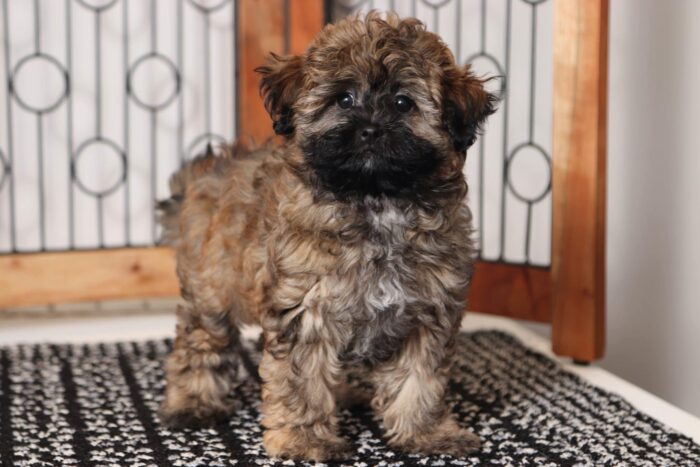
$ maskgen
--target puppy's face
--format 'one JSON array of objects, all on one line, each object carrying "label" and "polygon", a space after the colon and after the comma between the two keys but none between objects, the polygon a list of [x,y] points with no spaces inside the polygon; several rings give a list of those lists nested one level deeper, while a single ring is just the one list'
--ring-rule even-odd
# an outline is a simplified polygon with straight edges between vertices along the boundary
[{"label": "puppy's face", "polygon": [[482,81],[473,76],[468,69],[457,66],[451,53],[437,36],[427,31],[421,23],[412,19],[400,21],[393,16],[385,20],[372,13],[364,19],[353,18],[325,27],[304,55],[288,57],[273,56],[269,65],[258,69],[263,75],[261,87],[276,132],[294,140],[303,154],[303,168],[320,188],[342,198],[385,195],[408,198],[438,196],[455,185],[464,186],[462,172],[466,150],[474,142],[483,121],[494,109],[496,98],[484,90]]}]

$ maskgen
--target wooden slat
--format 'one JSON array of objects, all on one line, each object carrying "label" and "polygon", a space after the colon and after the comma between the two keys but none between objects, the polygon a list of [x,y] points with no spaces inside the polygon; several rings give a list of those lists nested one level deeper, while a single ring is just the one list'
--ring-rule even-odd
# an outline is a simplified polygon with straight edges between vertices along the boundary
[{"label": "wooden slat", "polygon": [[173,252],[165,248],[135,248],[97,251],[30,254],[18,254],[0,257],[0,308],[110,299],[169,296],[179,295],[179,288],[175,273],[175,264]]},{"label": "wooden slat", "polygon": [[476,268],[470,290],[468,301],[468,309],[476,311],[506,316],[513,318],[541,322],[549,322],[551,318],[550,285],[550,273],[549,269],[485,262],[478,262]]},{"label": "wooden slat", "polygon": [[603,356],[605,341],[605,214],[607,77],[608,0],[558,0],[554,5],[554,71],[553,220],[552,257],[553,348],[556,353],[584,361],[592,361]]}]

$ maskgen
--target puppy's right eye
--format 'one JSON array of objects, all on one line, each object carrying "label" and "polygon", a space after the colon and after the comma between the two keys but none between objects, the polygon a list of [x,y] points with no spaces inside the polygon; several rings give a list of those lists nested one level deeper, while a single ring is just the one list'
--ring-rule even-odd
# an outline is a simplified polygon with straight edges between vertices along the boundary
[{"label": "puppy's right eye", "polygon": [[348,92],[345,92],[340,94],[337,98],[337,102],[338,106],[342,109],[347,109],[353,106],[354,104],[354,98],[352,94]]}]

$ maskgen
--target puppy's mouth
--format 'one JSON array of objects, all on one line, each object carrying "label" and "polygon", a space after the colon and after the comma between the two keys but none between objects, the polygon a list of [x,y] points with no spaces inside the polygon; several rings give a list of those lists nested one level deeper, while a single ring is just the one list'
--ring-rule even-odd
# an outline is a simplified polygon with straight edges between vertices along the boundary
[{"label": "puppy's mouth", "polygon": [[306,163],[311,169],[322,188],[342,197],[352,196],[381,195],[400,197],[412,197],[427,184],[442,160],[439,151],[430,142],[415,136],[406,126],[398,126],[391,130],[383,132],[383,136],[369,144],[356,142],[355,128],[349,125],[335,128],[322,135],[312,138],[302,147]]}]

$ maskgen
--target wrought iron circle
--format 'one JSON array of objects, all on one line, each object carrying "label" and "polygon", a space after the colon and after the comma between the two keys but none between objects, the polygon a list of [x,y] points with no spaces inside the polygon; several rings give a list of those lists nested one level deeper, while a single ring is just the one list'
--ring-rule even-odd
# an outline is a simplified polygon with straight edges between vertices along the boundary
[{"label": "wrought iron circle", "polygon": [[[112,193],[116,190],[126,181],[127,175],[127,161],[125,153],[117,144],[110,140],[102,137],[96,137],[85,141],[78,147],[71,162],[71,177],[79,188],[85,193],[91,196],[98,197],[103,197]],[[85,153],[86,149],[94,145],[99,145],[109,150],[109,152],[119,158],[121,169],[121,173],[118,179],[108,187],[101,190],[96,190],[88,186],[80,177],[79,164],[81,156]]]},{"label": "wrought iron circle", "polygon": [[229,3],[233,0],[220,0],[219,2],[212,5],[207,5],[208,2],[201,0],[188,0],[191,5],[196,8],[202,12],[207,14],[212,13],[222,8]]},{"label": "wrought iron circle", "polygon": [[446,5],[451,2],[453,1],[451,0],[433,0],[435,1],[427,0],[421,0],[423,4],[430,7],[434,9],[438,9]]},{"label": "wrought iron circle", "polygon": [[[171,104],[176,98],[180,92],[181,86],[181,77],[176,65],[168,57],[156,52],[152,52],[142,56],[133,63],[130,67],[127,76],[127,94],[141,107],[149,111],[157,112]],[[162,63],[170,70],[174,84],[174,90],[165,98],[155,104],[146,102],[143,96],[139,97],[133,85],[134,77],[140,68],[149,62],[154,63]]]},{"label": "wrought iron circle", "polygon": [[[91,1],[87,0],[77,0],[79,4],[80,4],[86,8],[91,10],[97,13],[100,13],[110,8],[117,3],[118,0],[109,0],[101,2],[99,0],[95,2],[94,0]],[[98,5],[90,4],[94,2],[99,4]]]},{"label": "wrought iron circle", "polygon": [[205,146],[201,151],[194,152],[199,145],[206,141],[207,144],[216,143],[225,143],[227,142],[226,138],[220,135],[212,133],[203,133],[195,138],[188,146],[185,154],[187,161],[199,154],[204,153]]},{"label": "wrought iron circle", "polygon": [[[546,151],[539,144],[532,142],[525,142],[516,146],[510,154],[507,160],[506,178],[509,189],[518,199],[526,203],[536,203],[543,199],[550,191],[551,187],[551,160]],[[545,161],[547,168],[547,182],[536,196],[528,196],[519,191],[516,187],[514,181],[514,175],[512,172],[513,162],[518,155],[523,153],[526,148],[534,149]]]},{"label": "wrought iron circle", "polygon": [[[13,70],[10,80],[10,91],[20,106],[29,111],[38,114],[51,112],[59,106],[66,99],[70,92],[69,75],[67,70],[58,60],[51,56],[40,52],[24,57],[18,61]],[[27,95],[23,98],[16,85],[21,72],[28,65],[36,61],[43,61],[53,66],[61,76],[63,83],[63,89],[59,95],[49,100],[49,103],[43,106],[37,106],[28,102]]]},{"label": "wrought iron circle", "polygon": [[500,85],[499,93],[500,93],[499,97],[503,97],[506,90],[506,77],[504,71],[502,67],[496,58],[492,55],[486,52],[480,52],[473,54],[467,58],[466,63],[473,64],[475,60],[483,59],[491,64],[496,70],[498,74]]}]

